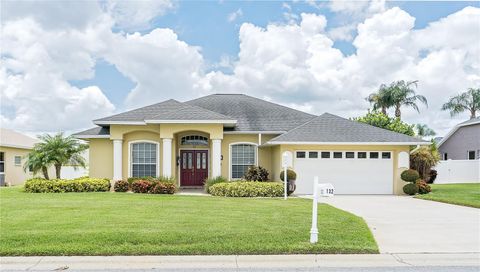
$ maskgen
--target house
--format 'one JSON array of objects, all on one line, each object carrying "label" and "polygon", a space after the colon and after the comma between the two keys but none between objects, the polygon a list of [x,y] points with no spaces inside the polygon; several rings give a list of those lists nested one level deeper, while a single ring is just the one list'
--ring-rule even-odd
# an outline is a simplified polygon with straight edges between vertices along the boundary
[{"label": "house", "polygon": [[3,128],[0,128],[0,186],[5,186],[6,184],[13,185],[21,184],[27,179],[33,175],[29,171],[25,172],[23,168],[25,158],[38,140],[12,130]]},{"label": "house", "polygon": [[313,176],[318,175],[321,181],[333,183],[337,194],[401,194],[404,183],[400,178],[401,171],[409,167],[409,146],[428,143],[419,139],[346,119],[327,113],[317,116],[249,96],[238,94],[215,94],[184,102],[170,100],[92,121],[98,126],[74,135],[90,142],[90,177],[105,177],[116,180],[145,176],[173,176],[181,187],[191,187],[202,186],[206,177],[223,176],[231,180],[240,179],[251,165],[260,165],[269,171],[271,179],[279,181],[282,164],[282,156],[286,154],[291,167],[297,172],[297,194],[312,194]]},{"label": "house", "polygon": [[438,144],[439,151],[441,154],[443,160],[478,160],[480,157],[480,118],[477,117],[461,123],[455,126]]}]

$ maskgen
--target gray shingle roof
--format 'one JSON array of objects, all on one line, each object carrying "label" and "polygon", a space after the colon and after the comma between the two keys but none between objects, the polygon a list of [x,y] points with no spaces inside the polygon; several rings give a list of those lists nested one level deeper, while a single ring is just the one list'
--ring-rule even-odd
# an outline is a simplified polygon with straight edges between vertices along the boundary
[{"label": "gray shingle roof", "polygon": [[241,94],[215,94],[184,102],[190,105],[194,105],[228,116],[237,120],[236,126],[230,130],[234,131],[287,131],[300,125],[312,119],[316,116],[253,97]]},{"label": "gray shingle roof", "polygon": [[84,131],[73,134],[73,136],[79,137],[84,136],[106,136],[110,135],[109,127],[102,127],[98,126],[100,127],[95,127]]},{"label": "gray shingle roof", "polygon": [[270,143],[289,142],[313,142],[318,143],[329,142],[347,143],[352,142],[391,143],[391,142],[412,143],[427,142],[420,139],[373,126],[355,121],[350,120],[328,113],[324,113],[316,118],[285,133],[269,141]]},{"label": "gray shingle roof", "polygon": [[212,111],[183,103],[170,99],[170,100],[144,107],[125,112],[96,120],[93,122],[143,122],[146,120],[232,120],[233,122],[234,119]]}]

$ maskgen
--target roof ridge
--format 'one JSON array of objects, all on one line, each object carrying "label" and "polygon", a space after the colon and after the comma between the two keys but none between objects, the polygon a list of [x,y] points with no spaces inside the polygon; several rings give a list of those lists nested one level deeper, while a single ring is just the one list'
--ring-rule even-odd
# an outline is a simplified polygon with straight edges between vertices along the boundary
[{"label": "roof ridge", "polygon": [[265,103],[266,103],[284,108],[291,110],[297,111],[297,112],[310,115],[314,118],[319,117],[316,115],[312,114],[302,111],[292,108],[276,103],[268,101],[268,100],[261,99],[256,97],[244,94],[241,95],[248,97],[249,98],[250,98],[261,101]]},{"label": "roof ridge", "polygon": [[[190,105],[184,102],[180,102],[173,99],[170,99],[177,102],[184,107],[183,109],[186,108],[186,107],[200,109],[203,111],[217,115],[229,120],[234,120],[236,119],[227,116],[220,113],[216,112],[194,105]],[[174,109],[166,111],[166,113],[169,113],[182,110],[182,109]],[[159,114],[158,114],[152,117],[151,118],[151,119],[155,119],[158,115],[165,114],[163,113]]]}]

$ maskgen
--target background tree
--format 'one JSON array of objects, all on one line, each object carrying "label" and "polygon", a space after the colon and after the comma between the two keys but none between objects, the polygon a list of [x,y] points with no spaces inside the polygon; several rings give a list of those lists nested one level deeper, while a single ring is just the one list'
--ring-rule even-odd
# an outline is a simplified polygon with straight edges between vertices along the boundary
[{"label": "background tree", "polygon": [[82,152],[88,148],[88,145],[82,144],[76,139],[71,136],[65,137],[63,133],[59,133],[53,136],[48,134],[43,135],[38,138],[43,141],[36,145],[37,149],[45,158],[46,163],[53,164],[55,168],[56,178],[59,179],[61,178],[61,166],[68,164],[72,164],[76,169],[78,166],[85,167],[86,163],[84,159],[81,155]]},{"label": "background tree", "polygon": [[391,94],[391,99],[395,109],[395,115],[397,118],[401,118],[401,107],[404,106],[410,107],[414,109],[419,113],[419,107],[418,109],[417,101],[418,101],[428,106],[427,99],[421,95],[417,95],[414,89],[417,85],[418,81],[407,81],[402,80],[391,83],[388,89]]},{"label": "background tree", "polygon": [[380,112],[368,112],[365,116],[353,118],[353,120],[371,125],[396,132],[404,134],[411,136],[415,135],[414,129],[414,125],[410,125],[402,121],[398,118],[393,118],[386,115]]},{"label": "background tree", "polygon": [[456,96],[450,98],[448,102],[443,105],[441,109],[450,111],[450,116],[454,116],[465,111],[470,111],[470,119],[476,118],[477,111],[480,111],[480,88],[475,89],[470,87],[467,91]]},{"label": "background tree", "polygon": [[382,84],[379,89],[376,93],[372,93],[365,99],[373,106],[373,110],[375,111],[380,110],[384,115],[388,115],[386,110],[393,106],[391,92],[389,92],[389,87],[384,84]]},{"label": "background tree", "polygon": [[423,137],[434,136],[436,135],[436,133],[433,129],[429,128],[426,124],[417,124],[416,123],[415,128],[417,135],[423,138]]}]

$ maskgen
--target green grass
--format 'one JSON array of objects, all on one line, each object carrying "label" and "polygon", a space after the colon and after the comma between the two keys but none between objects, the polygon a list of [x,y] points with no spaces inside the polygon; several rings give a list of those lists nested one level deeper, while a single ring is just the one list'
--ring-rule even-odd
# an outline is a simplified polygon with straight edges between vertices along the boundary
[{"label": "green grass", "polygon": [[309,244],[309,232],[311,224],[311,200],[293,198],[286,201],[279,199],[205,197],[199,196],[151,195],[124,193],[86,193],[40,194],[25,193],[18,188],[0,188],[0,255],[139,255],[230,254],[279,254],[302,253],[377,253],[378,249],[375,241],[363,219],[346,212],[327,205],[319,205],[319,243],[314,245]]},{"label": "green grass", "polygon": [[416,196],[417,198],[447,203],[480,208],[480,183],[471,183],[469,184],[433,184],[431,193],[424,195],[420,195]]}]

